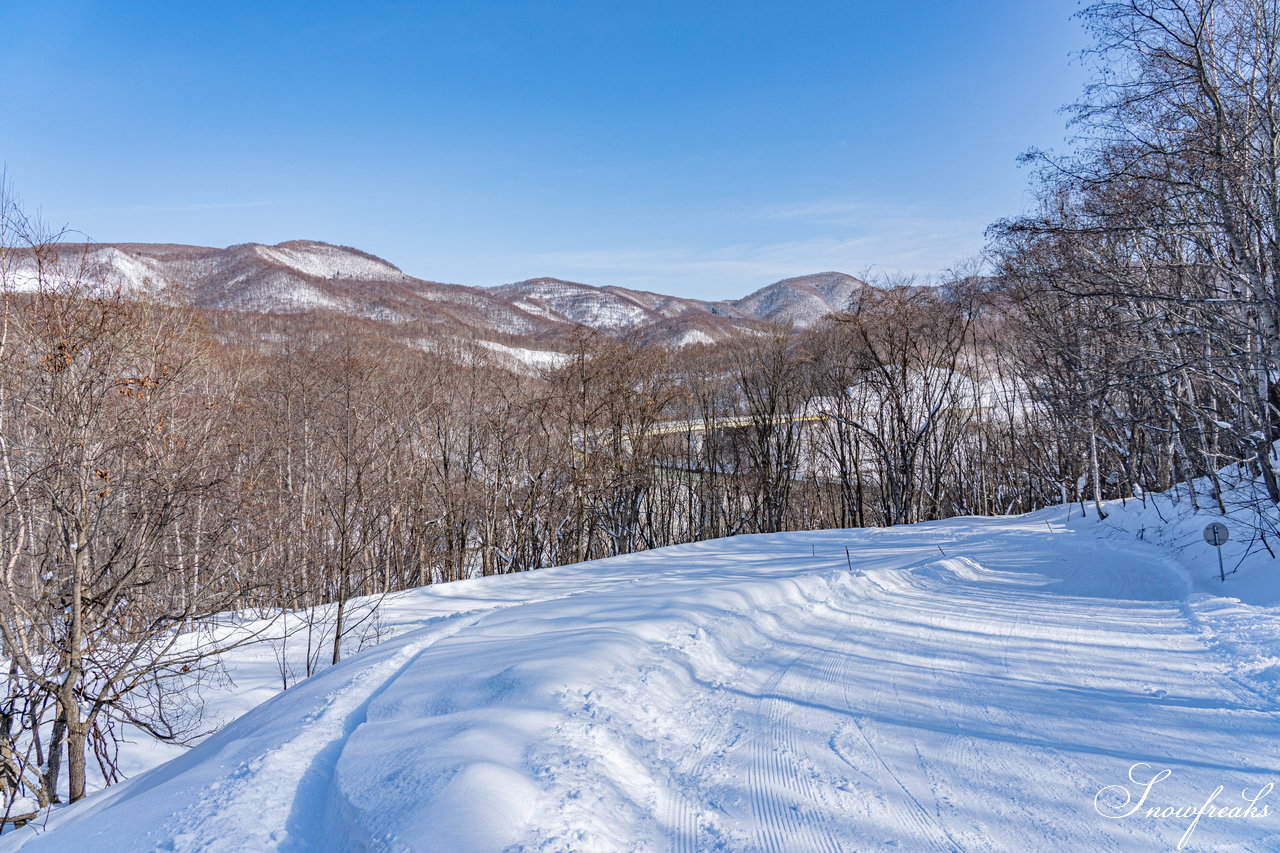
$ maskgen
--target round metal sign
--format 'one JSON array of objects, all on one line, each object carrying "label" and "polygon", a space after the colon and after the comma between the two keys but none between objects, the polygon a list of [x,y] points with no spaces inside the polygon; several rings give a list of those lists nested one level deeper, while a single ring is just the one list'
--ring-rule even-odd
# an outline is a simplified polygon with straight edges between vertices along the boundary
[{"label": "round metal sign", "polygon": [[1212,522],[1205,527],[1203,533],[1205,541],[1215,547],[1219,547],[1230,539],[1229,530],[1224,524],[1217,522]]}]

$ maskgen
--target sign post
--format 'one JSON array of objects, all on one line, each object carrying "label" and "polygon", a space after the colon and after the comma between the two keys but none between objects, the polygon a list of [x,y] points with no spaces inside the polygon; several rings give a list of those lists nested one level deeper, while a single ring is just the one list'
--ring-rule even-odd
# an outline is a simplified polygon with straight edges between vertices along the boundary
[{"label": "sign post", "polygon": [[1221,550],[1221,546],[1229,540],[1229,530],[1225,525],[1219,522],[1212,522],[1204,528],[1203,534],[1205,541],[1217,549],[1220,574],[1220,581],[1225,582],[1225,575]]}]

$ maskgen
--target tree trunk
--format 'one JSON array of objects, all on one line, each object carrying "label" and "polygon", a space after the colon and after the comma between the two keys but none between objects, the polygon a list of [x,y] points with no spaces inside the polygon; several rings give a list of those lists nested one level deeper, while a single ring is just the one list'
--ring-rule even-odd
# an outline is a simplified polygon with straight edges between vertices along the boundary
[{"label": "tree trunk", "polygon": [[44,776],[44,785],[47,791],[50,803],[61,803],[58,791],[58,784],[61,771],[61,764],[63,747],[66,739],[66,718],[60,711],[53,725],[48,750],[48,761]]}]

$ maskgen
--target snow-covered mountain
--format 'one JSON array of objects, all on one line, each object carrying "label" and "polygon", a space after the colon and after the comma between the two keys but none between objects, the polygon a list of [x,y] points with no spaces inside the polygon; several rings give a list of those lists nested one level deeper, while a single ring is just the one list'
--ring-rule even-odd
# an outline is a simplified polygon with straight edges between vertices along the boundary
[{"label": "snow-covered mountain", "polygon": [[194,246],[154,244],[75,245],[63,247],[59,262],[65,273],[82,267],[86,279],[130,292],[169,289],[179,292],[198,308],[274,314],[326,312],[385,323],[421,322],[525,336],[545,331],[547,323],[483,289],[423,280],[409,276],[387,261],[351,248],[310,241],[292,241],[272,246],[250,243],[220,249]]},{"label": "snow-covered mountain", "polygon": [[[392,596],[382,614],[390,639],[280,693],[274,645],[266,641],[231,652],[229,681],[213,707],[244,715],[187,753],[0,839],[0,851],[443,851],[873,851],[1166,851],[1193,826],[1187,850],[1280,850],[1273,792],[1280,700],[1275,653],[1280,626],[1271,560],[1259,549],[1238,581],[1218,582],[1194,517],[1177,527],[1178,550],[1152,544],[1140,501],[1130,500],[1131,519],[1118,501],[1106,523],[1065,506],[1018,518],[964,518],[904,527],[739,536],[559,568],[437,585]],[[1237,816],[1193,821],[1184,810],[1212,800]],[[158,763],[159,753],[130,745],[127,764]],[[1245,536],[1231,537],[1231,562],[1250,556]],[[1148,508],[1168,532],[1173,505]],[[1240,816],[1250,796],[1258,800],[1254,818]],[[1125,814],[1141,796],[1144,811]]]},{"label": "snow-covered mountain", "polygon": [[723,316],[743,320],[757,319],[727,303],[715,303],[611,286],[600,287],[552,278],[537,278],[491,289],[526,311],[551,319],[584,325],[601,331],[614,332],[635,329],[651,323],[705,313],[718,316],[712,312],[717,308]]},{"label": "snow-covered mountain", "polygon": [[746,315],[776,323],[789,323],[798,328],[809,327],[826,315],[846,309],[855,295],[868,284],[856,278],[839,272],[827,272],[785,279],[767,286],[733,303],[734,307]]},{"label": "snow-covered mountain", "polygon": [[[423,324],[460,332],[479,341],[554,350],[554,343],[581,326],[671,346],[722,340],[735,333],[778,321],[802,328],[846,304],[862,282],[835,272],[778,281],[738,301],[704,301],[612,286],[601,287],[551,278],[538,278],[490,288],[443,283],[411,277],[391,263],[356,249],[312,241],[292,241],[274,245],[250,243],[221,248],[163,244],[97,244],[64,246],[59,262],[65,275],[76,271],[95,283],[132,292],[171,290],[201,308],[268,314],[334,314],[387,324]],[[20,269],[13,279],[31,285]]]}]

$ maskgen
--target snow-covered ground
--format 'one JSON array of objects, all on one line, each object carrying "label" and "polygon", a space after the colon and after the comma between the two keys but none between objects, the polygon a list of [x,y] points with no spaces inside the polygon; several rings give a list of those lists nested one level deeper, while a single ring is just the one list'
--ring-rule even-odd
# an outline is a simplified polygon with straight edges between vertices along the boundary
[{"label": "snow-covered ground", "polygon": [[510,346],[493,341],[485,340],[475,340],[476,344],[507,358],[511,362],[519,366],[541,370],[553,370],[562,367],[570,361],[570,356],[562,352]]},{"label": "snow-covered ground", "polygon": [[[219,701],[230,710],[275,694],[193,750],[0,841],[0,851],[282,850],[587,851],[1126,851],[1189,850],[1280,850],[1279,782],[1280,704],[1280,561],[1255,556],[1223,584],[1208,550],[1150,543],[1137,503],[1101,522],[1064,508],[1008,519],[964,519],[887,529],[746,536],[681,546],[576,566],[435,586],[390,598],[382,618],[395,637],[280,694],[271,652],[240,649],[229,665],[238,682]],[[1236,814],[1192,816],[1207,800]]]}]

